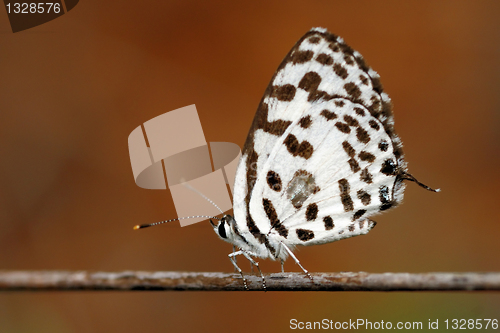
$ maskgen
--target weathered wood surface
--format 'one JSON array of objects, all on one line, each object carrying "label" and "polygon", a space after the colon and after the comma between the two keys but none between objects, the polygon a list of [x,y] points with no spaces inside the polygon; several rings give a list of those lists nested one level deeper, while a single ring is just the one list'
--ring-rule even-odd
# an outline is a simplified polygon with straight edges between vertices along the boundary
[{"label": "weathered wood surface", "polygon": [[[151,272],[133,271],[111,272],[63,271],[0,271],[0,291],[45,291],[120,290],[124,291],[153,290],[176,291],[245,291],[240,274],[234,273],[204,272]],[[314,284],[303,273],[274,273],[265,275],[267,291],[457,291],[500,290],[500,273],[373,273],[359,272],[323,273],[312,273]],[[249,290],[263,290],[262,281],[259,275],[244,275],[248,281]]]}]

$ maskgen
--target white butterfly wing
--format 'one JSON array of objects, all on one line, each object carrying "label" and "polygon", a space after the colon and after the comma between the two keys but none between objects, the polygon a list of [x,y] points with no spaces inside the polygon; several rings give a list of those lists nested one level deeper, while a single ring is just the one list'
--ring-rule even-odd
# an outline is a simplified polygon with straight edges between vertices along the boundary
[{"label": "white butterfly wing", "polygon": [[[325,229],[324,217],[333,215],[335,219],[331,233],[338,232],[343,228],[349,230],[355,214],[364,209],[364,217],[379,210],[383,201],[398,202],[402,197],[402,183],[395,184],[397,170],[405,170],[400,140],[394,132],[390,100],[382,90],[378,75],[365,64],[360,54],[345,44],[342,39],[320,28],[314,28],[298,41],[280,65],[265,93],[255,117],[246,142],[236,176],[234,199],[234,213],[239,231],[252,244],[263,244],[271,253],[274,245],[269,244],[270,231],[292,243],[305,243],[328,241],[332,236],[324,234],[304,241],[307,237],[299,237],[300,229],[320,232],[321,228]],[[387,186],[392,192],[379,198],[372,195],[368,205],[359,204],[356,191],[380,193],[380,186]],[[304,218],[309,205],[314,203],[318,206],[318,214],[312,222]],[[349,183],[348,194],[352,201],[353,209],[346,210],[347,196],[339,183],[343,178]],[[393,175],[380,175],[381,163],[390,160]],[[272,171],[281,178],[281,192],[271,188],[269,182],[276,187],[274,175]],[[343,146],[344,141],[350,144],[355,151],[351,157]],[[372,176],[371,183],[361,181],[361,175]],[[285,238],[279,231],[285,227],[289,230]],[[377,146],[383,141],[384,151]],[[368,153],[377,157],[372,162]],[[296,176],[298,171],[307,173]],[[308,229],[302,227],[307,222]]]}]

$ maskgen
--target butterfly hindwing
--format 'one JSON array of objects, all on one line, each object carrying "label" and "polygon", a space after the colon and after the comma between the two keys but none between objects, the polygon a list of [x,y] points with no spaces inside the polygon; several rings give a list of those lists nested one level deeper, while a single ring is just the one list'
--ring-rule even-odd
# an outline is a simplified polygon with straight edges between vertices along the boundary
[{"label": "butterfly hindwing", "polygon": [[286,243],[307,245],[325,243],[359,234],[369,230],[354,223],[398,203],[396,195],[402,188],[392,191],[397,186],[402,186],[396,175],[396,170],[386,167],[396,165],[392,146],[387,143],[390,139],[381,127],[373,128],[368,124],[375,119],[367,112],[356,111],[364,107],[342,98],[315,103],[307,110],[299,120],[293,123],[281,138],[282,144],[277,144],[262,169],[253,190],[250,205],[250,213],[262,232],[267,233],[274,229],[270,236],[279,238]]}]

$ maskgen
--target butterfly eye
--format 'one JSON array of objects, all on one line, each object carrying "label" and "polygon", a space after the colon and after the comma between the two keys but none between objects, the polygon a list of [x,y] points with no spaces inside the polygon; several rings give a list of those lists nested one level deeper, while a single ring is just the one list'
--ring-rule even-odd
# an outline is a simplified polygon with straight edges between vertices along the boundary
[{"label": "butterfly eye", "polygon": [[219,222],[218,230],[218,234],[223,238],[227,238],[227,235],[224,227],[225,221],[226,220],[221,220],[220,224]]}]

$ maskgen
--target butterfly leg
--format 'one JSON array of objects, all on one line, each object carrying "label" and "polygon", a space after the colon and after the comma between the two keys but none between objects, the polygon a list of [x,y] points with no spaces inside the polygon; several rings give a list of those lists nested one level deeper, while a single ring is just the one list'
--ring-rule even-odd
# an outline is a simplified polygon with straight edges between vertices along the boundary
[{"label": "butterfly leg", "polygon": [[253,266],[257,267],[257,269],[262,279],[263,289],[265,290],[267,289],[266,286],[265,278],[259,266],[259,263],[257,262],[250,256],[252,253],[246,251],[242,251],[244,256],[248,259],[252,266],[252,273],[253,271]]},{"label": "butterfly leg", "polygon": [[[236,246],[235,245],[231,246],[233,247],[233,253],[236,252]],[[238,272],[238,271],[235,266],[234,271],[234,272]],[[234,262],[237,263],[237,259],[235,258],[234,257]]]},{"label": "butterfly leg", "polygon": [[238,266],[236,262],[235,256],[239,254],[241,254],[242,251],[238,251],[230,254],[228,256],[231,262],[235,268],[240,274],[242,278],[245,289],[246,290],[248,290],[247,281],[242,271]]},{"label": "butterfly leg", "polygon": [[[278,243],[278,247],[276,253],[277,254],[275,258],[276,259],[278,258],[280,253],[281,253],[281,247],[282,243]],[[281,272],[284,273],[284,260],[282,259],[280,259],[281,265]]]},{"label": "butterfly leg", "polygon": [[280,244],[288,253],[296,263],[303,271],[311,281],[312,282],[314,283],[314,281],[312,277],[308,271],[301,265],[299,261],[290,249],[282,242]]},{"label": "butterfly leg", "polygon": [[255,261],[251,256],[251,255],[255,255],[251,252],[241,250],[236,252],[229,254],[229,257],[235,266],[239,271],[243,279],[244,284],[246,289],[248,290],[246,279],[245,279],[241,270],[236,264],[234,260],[234,257],[241,254],[247,258],[251,264],[252,264],[257,267],[258,271],[261,276],[262,280],[263,288],[265,290],[267,289],[265,279],[263,274],[259,266],[258,262]]}]

